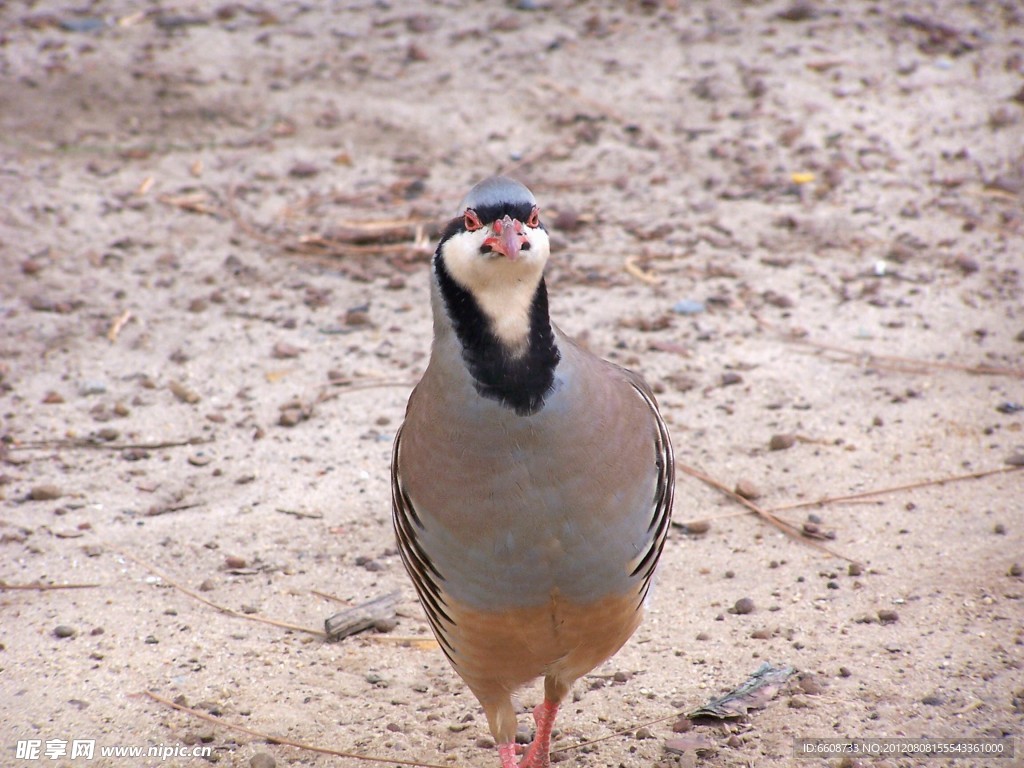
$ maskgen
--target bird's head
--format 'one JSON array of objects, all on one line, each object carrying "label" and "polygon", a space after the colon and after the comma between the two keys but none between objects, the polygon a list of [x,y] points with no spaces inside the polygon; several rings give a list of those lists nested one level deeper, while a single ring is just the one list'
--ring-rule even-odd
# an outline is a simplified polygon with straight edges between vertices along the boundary
[{"label": "bird's head", "polygon": [[507,177],[495,176],[482,181],[472,188],[460,204],[459,215],[449,223],[438,252],[451,276],[467,290],[478,296],[511,283],[535,283],[539,278],[549,255],[549,241],[547,233],[540,221],[539,207],[532,193],[524,185]]}]

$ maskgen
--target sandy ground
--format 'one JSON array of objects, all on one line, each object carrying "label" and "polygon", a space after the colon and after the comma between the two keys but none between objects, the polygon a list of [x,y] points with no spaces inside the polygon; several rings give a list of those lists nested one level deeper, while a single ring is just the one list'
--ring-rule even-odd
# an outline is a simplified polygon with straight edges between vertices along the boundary
[{"label": "sandy ground", "polygon": [[[392,543],[388,474],[390,443],[430,343],[426,264],[436,230],[476,179],[503,170],[533,186],[556,245],[549,278],[555,320],[601,355],[640,370],[656,385],[681,463],[754,495],[764,509],[972,474],[985,476],[779,511],[783,519],[829,538],[797,541],[690,474],[679,476],[675,520],[711,523],[672,530],[648,620],[622,653],[580,683],[559,720],[558,747],[620,734],[555,757],[578,766],[947,765],[902,757],[796,760],[793,743],[803,737],[1017,738],[1016,760],[961,759],[955,765],[1024,765],[1024,474],[1012,470],[1024,453],[1024,9],[1016,2],[623,2],[201,4],[111,2],[0,4],[0,580],[0,762],[4,765],[357,765],[356,761],[278,744],[198,718],[143,695],[146,690],[236,725],[330,749],[450,766],[497,766],[480,710],[432,643]],[[724,723],[676,724],[676,716],[742,683],[764,660],[799,671],[764,708]],[[328,645],[316,633],[332,612],[401,589],[398,624]],[[101,757],[102,746],[209,747],[207,757]],[[94,759],[69,756],[72,740],[95,741]],[[25,758],[28,739],[54,755]],[[31,585],[91,585],[76,589],[11,589]]]}]

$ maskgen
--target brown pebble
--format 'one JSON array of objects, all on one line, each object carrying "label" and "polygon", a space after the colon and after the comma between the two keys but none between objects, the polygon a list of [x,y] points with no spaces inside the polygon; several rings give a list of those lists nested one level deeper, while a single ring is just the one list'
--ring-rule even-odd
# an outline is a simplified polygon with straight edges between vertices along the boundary
[{"label": "brown pebble", "polygon": [[320,173],[320,169],[315,165],[309,162],[299,161],[290,169],[289,174],[292,178],[310,178],[315,176]]},{"label": "brown pebble", "polygon": [[770,639],[773,633],[769,630],[764,628],[756,629],[751,633],[751,639],[765,640]]},{"label": "brown pebble", "polygon": [[1024,466],[1024,452],[1013,454],[1005,459],[1005,463],[1010,466]]},{"label": "brown pebble", "polygon": [[168,386],[170,390],[179,401],[189,404],[193,404],[198,403],[201,399],[200,395],[180,382],[176,381],[171,381]]},{"label": "brown pebble", "polygon": [[385,618],[380,618],[374,621],[373,628],[379,633],[388,633],[394,630],[398,625],[398,620],[393,617],[383,617]]},{"label": "brown pebble", "polygon": [[672,731],[675,733],[683,733],[691,731],[693,727],[693,721],[687,717],[682,715],[672,724]]},{"label": "brown pebble", "polygon": [[710,635],[704,632],[700,632],[694,637],[698,641],[706,641],[710,639]]},{"label": "brown pebble", "polygon": [[799,682],[799,686],[803,692],[809,695],[819,695],[822,691],[821,684],[812,676],[805,676]]},{"label": "brown pebble", "polygon": [[809,699],[805,696],[801,694],[797,694],[790,697],[788,701],[788,707],[796,709],[811,708],[812,705]]},{"label": "brown pebble", "polygon": [[743,382],[743,378],[740,374],[730,371],[721,375],[720,380],[720,385],[723,387],[737,385]]},{"label": "brown pebble", "polygon": [[365,307],[360,307],[347,310],[344,316],[344,323],[349,326],[356,327],[371,325],[371,321],[369,313]]},{"label": "brown pebble", "polygon": [[305,416],[303,410],[299,408],[289,408],[281,411],[278,421],[278,425],[286,427],[293,427],[305,420]]},{"label": "brown pebble", "polygon": [[251,756],[249,763],[250,768],[276,768],[276,760],[273,755],[266,752],[261,752]]},{"label": "brown pebble", "polygon": [[737,734],[732,734],[726,741],[726,745],[731,748],[735,749],[739,748],[743,745],[743,741],[741,737]]},{"label": "brown pebble", "polygon": [[736,601],[734,605],[730,610],[731,613],[743,615],[752,613],[755,609],[754,601],[747,596]]},{"label": "brown pebble", "polygon": [[930,706],[940,706],[946,702],[940,694],[929,694],[922,698],[921,703]]},{"label": "brown pebble", "polygon": [[406,279],[399,275],[395,275],[390,277],[384,287],[389,290],[399,290],[405,288],[406,284]]},{"label": "brown pebble", "polygon": [[613,675],[613,681],[617,683],[624,683],[629,681],[632,677],[632,673],[623,671],[616,671]]},{"label": "brown pebble", "polygon": [[213,457],[203,452],[198,452],[187,457],[187,461],[191,465],[199,467],[205,466],[211,463],[213,459]]},{"label": "brown pebble", "polygon": [[208,306],[207,300],[201,297],[198,297],[191,300],[188,305],[188,311],[192,313],[200,313],[206,310]]},{"label": "brown pebble", "polygon": [[59,625],[54,628],[53,633],[57,638],[65,639],[74,637],[77,633],[75,629],[68,625]]},{"label": "brown pebble", "polygon": [[848,567],[848,575],[854,577],[861,576],[863,572],[863,567],[858,563],[850,563]]},{"label": "brown pebble", "polygon": [[708,532],[711,526],[709,521],[703,520],[697,520],[681,524],[681,526],[685,532],[694,535],[702,535]]},{"label": "brown pebble", "polygon": [[50,389],[44,396],[41,402],[44,404],[61,404],[65,402],[64,396]]},{"label": "brown pebble", "polygon": [[796,437],[792,434],[784,433],[771,436],[769,443],[769,450],[776,451],[785,450],[791,448],[796,442]]},{"label": "brown pebble", "polygon": [[1011,565],[1009,569],[1008,574],[1013,577],[1019,577],[1024,575],[1024,570],[1020,563],[1015,562]]},{"label": "brown pebble", "polygon": [[247,566],[247,562],[245,558],[238,556],[230,555],[225,558],[225,565],[227,568],[236,569],[244,568]]},{"label": "brown pebble", "polygon": [[43,484],[45,485],[35,486],[29,491],[28,498],[34,501],[45,501],[54,500],[59,498],[64,494],[58,486],[51,484]]},{"label": "brown pebble", "polygon": [[898,614],[895,610],[889,609],[880,609],[877,613],[879,621],[883,624],[889,624],[898,622],[899,618]]},{"label": "brown pebble", "polygon": [[962,274],[967,275],[975,273],[979,271],[980,267],[979,263],[974,259],[968,256],[961,254],[954,258],[954,265]]},{"label": "brown pebble", "polygon": [[651,728],[644,726],[637,729],[635,733],[635,738],[638,740],[645,740],[655,738],[654,734]]},{"label": "brown pebble", "polygon": [[1005,525],[1002,523],[996,523],[993,528],[993,533],[997,535],[1005,535],[1007,530]]},{"label": "brown pebble", "polygon": [[750,500],[755,500],[761,497],[762,493],[759,487],[751,481],[743,478],[737,481],[734,491],[740,497]]},{"label": "brown pebble", "polygon": [[475,741],[475,746],[485,749],[491,749],[496,746],[495,742],[493,738],[489,736],[479,736]]},{"label": "brown pebble", "polygon": [[198,588],[200,592],[206,592],[213,591],[216,587],[216,580],[209,578],[207,578],[200,584]]},{"label": "brown pebble", "polygon": [[557,212],[552,223],[553,228],[557,231],[566,232],[570,232],[579,228],[582,223],[580,215],[575,209],[568,207]]},{"label": "brown pebble", "polygon": [[838,670],[839,676],[843,678],[847,678],[852,675],[852,671],[848,667],[844,666],[840,666]]},{"label": "brown pebble", "polygon": [[298,357],[304,350],[301,348],[286,342],[280,341],[275,344],[272,353],[274,358],[281,359],[290,359]]}]

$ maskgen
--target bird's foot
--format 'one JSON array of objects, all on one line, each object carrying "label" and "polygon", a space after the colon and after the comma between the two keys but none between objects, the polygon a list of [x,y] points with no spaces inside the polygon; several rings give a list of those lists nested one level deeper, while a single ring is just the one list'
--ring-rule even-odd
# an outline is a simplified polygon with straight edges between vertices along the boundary
[{"label": "bird's foot", "polygon": [[514,743],[498,744],[498,750],[502,768],[519,768],[519,764],[516,755],[521,750],[520,746]]},{"label": "bird's foot", "polygon": [[534,708],[533,714],[537,728],[533,741],[529,747],[519,768],[550,768],[550,751],[551,737],[553,725],[559,704],[545,699],[543,703]]}]

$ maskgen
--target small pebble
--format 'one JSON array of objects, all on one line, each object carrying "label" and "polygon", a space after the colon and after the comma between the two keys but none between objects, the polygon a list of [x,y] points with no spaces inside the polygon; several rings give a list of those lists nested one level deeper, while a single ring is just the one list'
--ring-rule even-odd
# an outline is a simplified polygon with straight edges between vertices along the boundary
[{"label": "small pebble", "polygon": [[730,612],[736,614],[743,615],[752,613],[754,611],[755,607],[753,600],[747,596],[736,601]]},{"label": "small pebble", "polygon": [[928,694],[920,701],[924,704],[928,706],[940,706],[944,703],[944,699],[941,695],[937,694]]},{"label": "small pebble", "polygon": [[863,572],[863,568],[860,564],[856,563],[850,563],[848,567],[848,575],[854,577],[861,576]]},{"label": "small pebble", "polygon": [[694,637],[698,641],[706,641],[710,639],[710,635],[704,632],[700,632]]},{"label": "small pebble", "polygon": [[812,705],[809,699],[805,695],[797,694],[790,697],[788,701],[788,707],[796,709],[811,708]]},{"label": "small pebble", "polygon": [[171,381],[168,386],[173,395],[180,401],[189,404],[193,404],[198,403],[201,399],[199,394],[178,381]]},{"label": "small pebble", "polygon": [[743,744],[742,738],[737,734],[733,734],[727,739],[726,744],[727,746],[734,749],[740,748]]},{"label": "small pebble", "polygon": [[996,523],[993,528],[993,533],[997,535],[1006,535],[1006,526],[1002,523]]},{"label": "small pebble", "polygon": [[28,499],[35,501],[45,501],[54,500],[60,498],[63,494],[61,490],[58,486],[51,484],[45,484],[33,487],[29,492]]},{"label": "small pebble", "polygon": [[613,675],[613,681],[617,683],[624,683],[629,681],[632,677],[632,673],[623,671],[616,671]]},{"label": "small pebble", "polygon": [[879,622],[883,624],[889,624],[898,622],[899,618],[898,614],[895,610],[889,609],[882,609],[877,612]]},{"label": "small pebble", "polygon": [[685,532],[694,535],[701,535],[707,533],[710,529],[710,522],[705,520],[698,520],[696,521],[692,521],[682,524],[681,526]]},{"label": "small pebble", "polygon": [[272,353],[274,358],[281,359],[290,359],[298,357],[304,350],[299,347],[282,341],[275,344]]},{"label": "small pebble", "polygon": [[772,635],[771,631],[767,629],[762,628],[754,630],[751,634],[751,639],[765,640],[770,639]]},{"label": "small pebble", "polygon": [[1010,466],[1024,466],[1024,452],[1020,452],[1011,455],[1005,459],[1005,463]]},{"label": "small pebble", "polygon": [[59,625],[54,628],[53,633],[56,637],[61,639],[74,637],[77,633],[75,629],[68,625]]},{"label": "small pebble", "polygon": [[743,478],[737,481],[734,491],[740,497],[750,500],[755,500],[761,497],[762,493],[759,487],[751,481]]},{"label": "small pebble", "polygon": [[56,391],[50,390],[44,396],[41,402],[44,404],[61,404],[65,402],[64,397]]},{"label": "small pebble", "polygon": [[651,739],[655,737],[653,732],[650,727],[644,726],[645,727],[638,728],[635,733],[635,738],[638,740],[644,740]]},{"label": "small pebble", "polygon": [[495,742],[493,738],[489,736],[479,736],[475,742],[475,746],[485,749],[491,749],[496,746]]},{"label": "small pebble", "polygon": [[266,752],[261,752],[252,756],[249,762],[250,768],[276,768],[276,760],[273,755]]},{"label": "small pebble", "polygon": [[822,688],[819,682],[812,676],[808,676],[803,678],[799,681],[799,685],[803,692],[809,695],[818,695],[822,692]]},{"label": "small pebble", "polygon": [[684,299],[677,302],[673,307],[673,311],[678,314],[689,315],[694,315],[702,313],[706,310],[706,306],[704,302],[693,300]]},{"label": "small pebble", "polygon": [[200,592],[206,592],[213,591],[216,587],[216,580],[209,578],[207,578],[200,584],[198,588]]},{"label": "small pebble", "polygon": [[105,393],[107,390],[106,383],[99,381],[92,380],[83,382],[79,387],[78,393],[82,396],[92,396]]},{"label": "small pebble", "polygon": [[225,558],[225,565],[227,568],[236,569],[244,568],[247,566],[247,562],[244,557],[230,555]]},{"label": "small pebble", "polygon": [[1024,575],[1024,567],[1022,567],[1020,563],[1015,562],[1011,565],[1009,569],[1008,574],[1013,577],[1019,577]]},{"label": "small pebble", "polygon": [[693,727],[693,721],[687,717],[682,715],[672,724],[672,731],[675,733],[683,733],[691,731]]},{"label": "small pebble", "polygon": [[298,161],[289,171],[289,177],[300,179],[314,177],[320,173],[320,169],[315,165],[311,163],[303,161]]},{"label": "small pebble", "polygon": [[852,671],[848,667],[844,666],[840,666],[838,670],[839,676],[843,678],[848,678],[852,675]]},{"label": "small pebble", "polygon": [[722,374],[720,378],[720,383],[722,387],[725,387],[739,384],[743,382],[743,377],[739,374],[731,371]]},{"label": "small pebble", "polygon": [[786,433],[787,434],[776,434],[771,437],[769,443],[769,450],[776,451],[785,450],[791,448],[796,442],[796,438],[794,435]]}]

